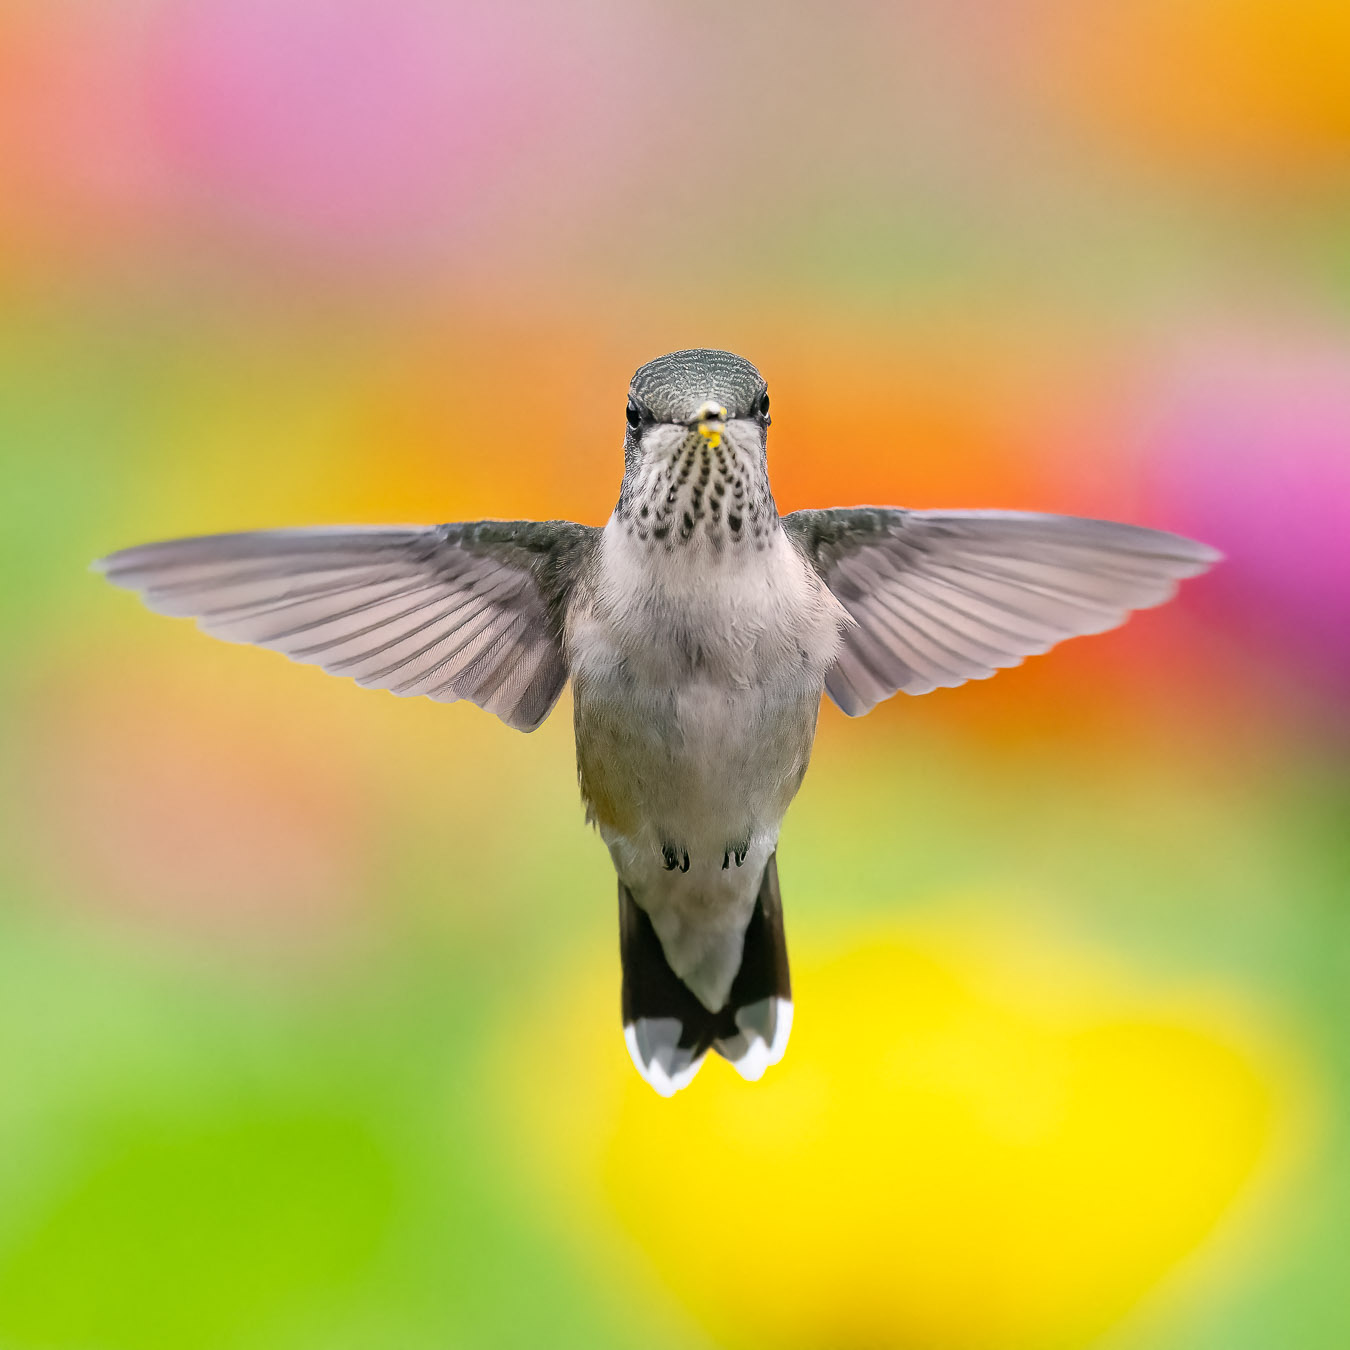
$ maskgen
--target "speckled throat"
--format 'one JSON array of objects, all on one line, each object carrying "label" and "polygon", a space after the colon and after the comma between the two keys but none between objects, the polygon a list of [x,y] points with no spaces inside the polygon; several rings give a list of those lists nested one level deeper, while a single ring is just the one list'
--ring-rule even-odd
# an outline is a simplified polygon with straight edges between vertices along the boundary
[{"label": "speckled throat", "polygon": [[625,474],[615,515],[632,537],[654,549],[701,541],[720,553],[725,547],[766,549],[779,518],[761,458],[739,448],[724,435],[714,444],[692,427],[672,453],[660,460],[635,463]]}]

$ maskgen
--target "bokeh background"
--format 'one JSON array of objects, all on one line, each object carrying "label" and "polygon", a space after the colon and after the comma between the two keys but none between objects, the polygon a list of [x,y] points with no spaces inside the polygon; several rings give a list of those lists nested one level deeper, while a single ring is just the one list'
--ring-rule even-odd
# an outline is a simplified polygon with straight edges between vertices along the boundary
[{"label": "bokeh background", "polygon": [[[0,865],[0,1348],[13,1350],[393,1350],[539,1346],[673,1350],[1337,1350],[1350,1343],[1350,17],[1344,0],[1029,0],[715,4],[608,0],[9,0],[0,11],[0,612]],[[151,615],[86,571],[92,557],[148,538],[289,524],[563,516],[601,524],[616,497],[627,376],[659,352],[722,345],[755,359],[773,388],[772,464],[780,508],[865,502],[1062,510],[1185,530],[1229,552],[1173,605],[976,685],[886,704],[861,723],[824,708],[814,764],[780,850],[799,1012],[788,1059],[754,1087],[713,1061],[687,1093],[662,1102],[632,1072],[620,1037],[613,876],[576,800],[568,703],[528,739],[470,707],[392,699]]]}]

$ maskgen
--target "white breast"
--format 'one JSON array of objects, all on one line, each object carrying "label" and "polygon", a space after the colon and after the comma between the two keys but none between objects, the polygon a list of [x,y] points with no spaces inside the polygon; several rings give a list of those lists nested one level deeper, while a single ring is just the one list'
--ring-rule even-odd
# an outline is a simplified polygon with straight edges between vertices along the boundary
[{"label": "white breast", "polygon": [[668,684],[694,676],[732,686],[752,685],[768,679],[823,676],[833,658],[844,614],[833,597],[778,526],[763,548],[747,542],[717,552],[701,537],[670,547],[643,542],[612,518],[603,537],[593,611],[572,632],[574,666],[604,665],[620,657],[650,680]]}]

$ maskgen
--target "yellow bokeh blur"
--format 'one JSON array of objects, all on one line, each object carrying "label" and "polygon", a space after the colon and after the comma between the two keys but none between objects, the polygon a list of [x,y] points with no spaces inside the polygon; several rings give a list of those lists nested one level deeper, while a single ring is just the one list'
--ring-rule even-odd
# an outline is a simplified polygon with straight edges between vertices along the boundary
[{"label": "yellow bokeh blur", "polygon": [[[1308,1128],[1296,1062],[1251,1012],[1207,989],[1160,986],[1051,931],[1012,922],[1023,898],[1009,895],[1000,906],[950,902],[937,919],[806,940],[795,952],[795,1024],[786,1060],[750,1086],[712,1055],[692,1088],[665,1102],[636,1079],[613,1038],[592,1034],[601,1009],[583,984],[554,990],[547,1006],[569,1008],[527,1060],[501,1047],[502,1093],[521,1149],[571,1228],[581,1215],[628,1234],[646,1256],[642,1281],[665,1285],[725,1346],[789,1350],[1013,1350],[1025,1346],[1088,1346],[1187,1259],[1240,1201],[1253,1208],[1262,1183],[1289,1164]],[[520,1045],[528,1029],[514,1024],[508,1042]]]}]

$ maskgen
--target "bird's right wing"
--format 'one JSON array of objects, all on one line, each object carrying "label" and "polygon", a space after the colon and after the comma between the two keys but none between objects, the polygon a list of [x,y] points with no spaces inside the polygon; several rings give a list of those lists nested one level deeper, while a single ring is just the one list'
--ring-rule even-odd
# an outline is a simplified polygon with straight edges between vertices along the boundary
[{"label": "bird's right wing", "polygon": [[195,618],[202,629],[226,640],[269,647],[367,686],[444,701],[470,700],[519,730],[531,731],[546,719],[568,677],[561,642],[564,600],[600,532],[572,522],[487,521],[426,527],[324,527],[203,536],[124,549],[94,564],[115,584],[138,591],[151,610]]},{"label": "bird's right wing", "polygon": [[889,507],[795,511],[783,519],[784,528],[855,622],[843,633],[840,651],[825,683],[830,696],[848,715],[859,716],[895,693],[921,694],[989,676],[1069,637],[1105,631],[1123,622],[1131,610],[1158,605],[1173,596],[1178,580],[1202,573],[1221,556],[1217,551],[1179,535],[1115,522],[1045,514],[992,511],[908,511]]}]

